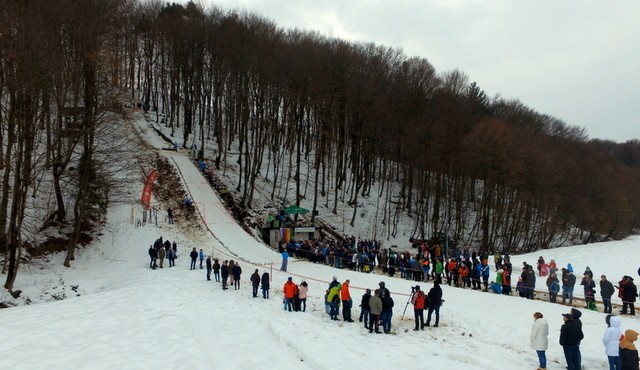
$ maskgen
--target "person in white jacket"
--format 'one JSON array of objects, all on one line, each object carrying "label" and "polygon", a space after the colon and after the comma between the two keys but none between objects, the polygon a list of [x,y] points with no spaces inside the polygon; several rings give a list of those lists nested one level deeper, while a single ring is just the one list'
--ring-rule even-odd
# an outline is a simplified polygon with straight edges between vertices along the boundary
[{"label": "person in white jacket", "polygon": [[537,370],[546,370],[546,351],[548,347],[548,337],[549,329],[547,321],[543,318],[543,314],[539,312],[535,312],[533,315],[534,319],[534,322],[532,326],[530,338],[532,348],[536,351],[538,356],[539,362],[539,366]]},{"label": "person in white jacket", "polygon": [[615,316],[610,314],[607,315],[605,320],[608,326],[603,335],[603,343],[605,347],[605,352],[608,357],[609,367],[610,370],[621,370],[621,360],[619,356],[619,346],[622,333],[620,328],[621,324],[621,320]]}]

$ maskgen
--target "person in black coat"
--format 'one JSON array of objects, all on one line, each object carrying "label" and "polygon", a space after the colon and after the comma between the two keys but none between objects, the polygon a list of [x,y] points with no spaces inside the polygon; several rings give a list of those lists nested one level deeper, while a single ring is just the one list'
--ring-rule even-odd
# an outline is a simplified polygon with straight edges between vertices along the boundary
[{"label": "person in black coat", "polygon": [[233,277],[234,281],[234,290],[239,290],[240,288],[240,279],[242,271],[239,265],[239,262],[236,261],[233,267],[232,272]]},{"label": "person in black coat", "polygon": [[229,275],[228,266],[228,261],[226,260],[222,263],[221,269],[222,289],[224,290],[228,289],[227,286],[227,280]]},{"label": "person in black coat", "polygon": [[615,291],[613,284],[609,281],[607,279],[605,275],[601,275],[601,279],[599,284],[601,296],[603,301],[604,309],[604,313],[608,313],[608,314],[612,313],[611,298]]},{"label": "person in black coat", "polygon": [[365,294],[363,294],[360,306],[361,307],[361,311],[359,319],[360,322],[364,322],[364,327],[368,329],[368,325],[370,313],[370,309],[369,300],[371,297],[371,290],[367,288]]},{"label": "person in black coat", "polygon": [[579,346],[581,341],[584,337],[582,330],[582,324],[580,320],[581,312],[576,309],[572,309],[570,313],[566,314],[563,314],[564,323],[561,328],[559,343],[563,348],[564,353],[567,364],[567,369],[572,370],[581,370],[581,355]]},{"label": "person in black coat", "polygon": [[209,256],[207,256],[206,261],[207,278],[207,282],[208,281],[212,280],[210,278],[212,270],[212,264],[211,257]]},{"label": "person in black coat", "polygon": [[198,253],[195,247],[193,249],[190,254],[191,260],[190,270],[195,270],[196,268],[196,261],[198,257]]},{"label": "person in black coat", "polygon": [[442,297],[442,291],[440,285],[436,279],[433,286],[427,295],[427,304],[428,310],[427,321],[425,326],[429,327],[430,325],[432,314],[435,310],[435,322],[434,327],[438,327],[439,323],[439,309],[443,302]]},{"label": "person in black coat", "polygon": [[218,259],[214,259],[214,262],[212,267],[214,276],[214,280],[217,282],[220,282],[220,269],[221,267]]},{"label": "person in black coat", "polygon": [[268,273],[264,272],[262,275],[261,280],[261,287],[264,300],[269,298],[270,278]]},{"label": "person in black coat", "polygon": [[251,275],[250,280],[252,284],[252,293],[254,298],[257,297],[258,288],[260,283],[260,276],[258,273],[258,269],[255,269],[254,273]]},{"label": "person in black coat", "polygon": [[625,331],[624,337],[620,342],[619,347],[619,351],[621,366],[621,370],[639,370],[639,360],[638,351],[635,346],[634,342],[638,339],[638,332],[629,329]]},{"label": "person in black coat", "polygon": [[623,308],[621,314],[635,315],[635,309],[634,305],[636,300],[637,295],[637,288],[633,282],[633,278],[629,276],[626,276],[626,283],[624,286],[623,294],[622,298],[623,302]]},{"label": "person in black coat", "polygon": [[150,268],[155,269],[156,269],[157,266],[156,261],[158,256],[157,251],[153,246],[150,246],[148,253],[150,257]]}]

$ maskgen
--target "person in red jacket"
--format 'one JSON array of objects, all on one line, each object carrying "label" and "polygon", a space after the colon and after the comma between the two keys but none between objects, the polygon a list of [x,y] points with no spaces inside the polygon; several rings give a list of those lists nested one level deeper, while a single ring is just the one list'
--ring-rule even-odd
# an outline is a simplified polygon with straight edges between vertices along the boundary
[{"label": "person in red jacket", "polygon": [[298,288],[296,284],[292,282],[292,277],[288,277],[288,279],[286,283],[285,283],[283,287],[284,297],[284,309],[289,311],[291,313],[292,309],[293,300]]},{"label": "person in red jacket", "polygon": [[412,299],[412,304],[414,305],[415,323],[415,327],[413,331],[424,330],[424,314],[423,316],[425,305],[426,297],[423,291],[420,290],[420,286],[416,285],[414,289],[414,293]]},{"label": "person in red jacket", "polygon": [[351,315],[351,311],[352,301],[350,296],[349,287],[350,280],[347,279],[342,285],[340,294],[343,305],[343,320],[346,322],[353,322]]}]

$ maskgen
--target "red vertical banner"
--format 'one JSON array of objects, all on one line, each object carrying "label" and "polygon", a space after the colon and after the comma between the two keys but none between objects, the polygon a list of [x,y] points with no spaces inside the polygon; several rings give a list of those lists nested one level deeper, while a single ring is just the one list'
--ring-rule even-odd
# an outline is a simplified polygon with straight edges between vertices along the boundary
[{"label": "red vertical banner", "polygon": [[141,199],[141,201],[145,207],[146,210],[150,207],[150,203],[151,195],[153,189],[153,185],[158,175],[157,171],[155,169],[150,172],[150,173],[147,178],[145,184],[142,194]]}]

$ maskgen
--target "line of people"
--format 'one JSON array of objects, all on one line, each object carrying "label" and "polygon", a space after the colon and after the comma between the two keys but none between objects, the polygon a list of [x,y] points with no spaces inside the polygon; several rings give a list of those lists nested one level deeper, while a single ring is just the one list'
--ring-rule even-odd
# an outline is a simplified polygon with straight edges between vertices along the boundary
[{"label": "line of people", "polygon": [[[627,329],[623,334],[621,330],[621,319],[614,315],[610,314],[605,317],[606,326],[603,336],[602,341],[609,366],[609,370],[639,370],[638,352],[634,343],[638,337],[638,331]],[[563,323],[560,330],[559,343],[562,347],[568,370],[582,370],[582,358],[580,350],[580,345],[584,337],[581,318],[582,314],[578,309],[572,308],[569,313],[563,314]],[[531,328],[530,340],[531,346],[537,353],[539,366],[536,370],[547,370],[546,352],[549,346],[548,339],[549,325],[542,313],[536,311],[533,315],[534,322]]]}]

